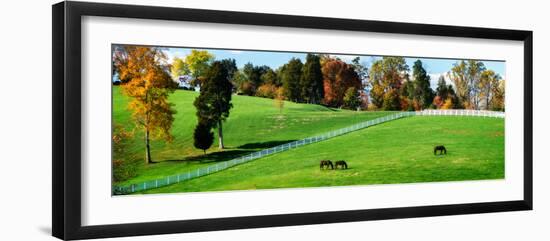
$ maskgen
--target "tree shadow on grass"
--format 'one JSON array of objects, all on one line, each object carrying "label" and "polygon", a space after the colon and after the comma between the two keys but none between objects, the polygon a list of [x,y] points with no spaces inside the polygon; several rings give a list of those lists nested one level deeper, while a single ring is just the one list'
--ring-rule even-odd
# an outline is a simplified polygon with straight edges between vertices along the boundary
[{"label": "tree shadow on grass", "polygon": [[261,142],[249,143],[239,146],[238,147],[238,148],[247,149],[260,149],[269,148],[284,144],[295,141],[297,140],[284,140],[282,141],[273,141]]},{"label": "tree shadow on grass", "polygon": [[191,156],[183,158],[184,159],[170,160],[165,160],[165,162],[196,162],[201,163],[218,162],[227,161],[250,153],[254,151],[250,150],[227,150],[225,151],[220,151],[207,153],[204,155]]},{"label": "tree shadow on grass", "polygon": [[204,163],[228,161],[232,159],[240,157],[251,153],[257,151],[264,149],[273,147],[291,142],[296,140],[285,140],[281,141],[271,141],[263,142],[249,143],[239,146],[235,149],[231,150],[232,149],[227,148],[223,151],[208,152],[204,155],[189,156],[181,159],[175,159],[159,161],[152,163],[171,162]]}]

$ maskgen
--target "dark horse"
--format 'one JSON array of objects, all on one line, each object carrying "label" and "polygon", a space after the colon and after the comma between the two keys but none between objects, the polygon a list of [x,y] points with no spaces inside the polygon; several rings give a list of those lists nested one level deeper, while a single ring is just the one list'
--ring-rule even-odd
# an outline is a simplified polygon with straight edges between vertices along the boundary
[{"label": "dark horse", "polygon": [[439,146],[435,146],[434,149],[434,155],[438,155],[436,154],[438,150],[439,151],[441,152],[439,153],[440,155],[443,154],[447,154],[447,152],[446,148],[442,145],[437,145]]},{"label": "dark horse", "polygon": [[340,161],[336,161],[335,164],[335,170],[336,168],[337,170],[340,165],[342,169],[347,169],[348,167],[347,163],[343,160],[338,160]]},{"label": "dark horse", "polygon": [[327,170],[329,167],[330,169],[334,169],[333,163],[329,160],[321,160],[320,163],[320,169],[323,169],[326,165]]}]

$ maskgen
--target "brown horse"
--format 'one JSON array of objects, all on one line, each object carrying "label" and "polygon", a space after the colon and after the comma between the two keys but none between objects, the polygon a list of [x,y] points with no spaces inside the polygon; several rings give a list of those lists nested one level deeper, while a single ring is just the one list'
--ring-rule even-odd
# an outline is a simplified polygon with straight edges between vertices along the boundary
[{"label": "brown horse", "polygon": [[445,155],[447,154],[447,150],[446,149],[443,145],[437,145],[439,146],[435,146],[434,149],[434,155],[438,155],[436,154],[438,150],[441,153],[439,153],[440,155],[445,154]]},{"label": "brown horse", "polygon": [[326,168],[327,169],[334,169],[333,163],[329,160],[321,160],[320,163],[320,167],[321,171],[325,166]]},{"label": "brown horse", "polygon": [[338,169],[339,166],[341,166],[341,169],[348,169],[348,167],[347,163],[343,160],[338,160],[340,161],[336,161],[335,164],[335,169]]}]

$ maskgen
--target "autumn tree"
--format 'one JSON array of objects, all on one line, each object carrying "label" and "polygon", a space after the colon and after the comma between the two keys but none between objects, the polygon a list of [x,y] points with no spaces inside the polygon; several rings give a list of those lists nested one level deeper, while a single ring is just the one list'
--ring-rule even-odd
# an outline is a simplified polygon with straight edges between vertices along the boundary
[{"label": "autumn tree", "polygon": [[324,97],[323,82],[323,74],[321,70],[320,57],[316,55],[312,54],[307,54],[305,64],[303,65],[301,79],[300,78],[301,98],[305,103],[320,104]]},{"label": "autumn tree", "polygon": [[452,98],[448,97],[444,102],[441,107],[441,109],[453,109],[454,104],[453,103]]},{"label": "autumn tree", "polygon": [[349,88],[353,87],[357,90],[361,88],[361,82],[357,74],[352,66],[340,60],[336,59],[331,60],[326,62],[322,67],[324,90],[324,97],[323,101],[326,105],[334,107],[341,107],[343,104],[343,100],[345,93]]},{"label": "autumn tree", "polygon": [[453,65],[453,67],[448,75],[455,85],[458,97],[461,102],[465,108],[472,109],[480,109],[480,101],[482,98],[480,88],[481,73],[486,70],[486,68],[483,63],[484,62],[473,60],[461,60]]},{"label": "autumn tree", "polygon": [[133,177],[136,175],[136,170],[135,166],[128,162],[130,161],[125,159],[130,142],[133,136],[133,132],[126,130],[122,125],[116,124],[113,127],[112,139],[113,159],[112,157],[113,177],[114,181],[123,181]]},{"label": "autumn tree", "polygon": [[421,60],[414,61],[413,70],[413,81],[414,95],[413,99],[418,101],[422,109],[428,108],[431,104],[433,100],[434,96],[433,91],[430,86],[430,77],[427,73],[422,64]]},{"label": "autumn tree", "polygon": [[211,131],[211,126],[207,123],[204,121],[199,121],[199,122],[195,128],[194,131],[193,135],[194,143],[195,148],[203,150],[204,154],[206,154],[206,150],[210,148],[213,143],[214,137],[213,133]]},{"label": "autumn tree", "polygon": [[181,76],[183,76],[189,74],[189,69],[187,65],[182,58],[174,57],[170,68],[171,72],[171,75],[174,80],[176,80]]},{"label": "autumn tree", "polygon": [[434,97],[433,104],[439,109],[443,109],[443,105],[448,105],[444,108],[450,109],[461,108],[460,100],[454,90],[453,86],[450,84],[447,85],[445,78],[442,74],[438,80],[436,89],[435,93],[437,95]]},{"label": "autumn tree", "polygon": [[351,87],[347,89],[343,98],[343,108],[354,110],[355,110],[360,107],[361,103],[361,99],[360,98],[358,89],[355,87]]},{"label": "autumn tree", "polygon": [[190,54],[187,55],[185,59],[185,64],[186,64],[190,74],[193,78],[192,85],[201,87],[201,80],[204,76],[209,67],[210,63],[214,60],[214,55],[205,50],[197,50],[193,49]]},{"label": "autumn tree", "polygon": [[489,110],[491,107],[491,103],[493,103],[494,93],[498,86],[501,79],[500,75],[496,74],[493,70],[484,70],[481,74],[479,83],[480,95],[480,96],[483,100],[483,104],[486,110]]},{"label": "autumn tree", "polygon": [[474,60],[468,60],[467,63],[468,69],[467,74],[468,72],[468,84],[470,91],[470,96],[471,98],[470,103],[472,103],[474,109],[480,109],[480,102],[481,104],[482,95],[480,87],[481,75],[486,69],[483,62]]},{"label": "autumn tree", "polygon": [[393,88],[384,93],[383,102],[382,108],[385,110],[400,110],[402,106],[401,103],[401,99],[398,90]]},{"label": "autumn tree", "polygon": [[371,67],[369,73],[369,83],[372,87],[371,92],[371,102],[379,108],[381,107],[387,110],[396,110],[400,109],[400,95],[399,91],[406,77],[407,72],[409,69],[404,58],[402,57],[383,57],[383,58],[374,62]]},{"label": "autumn tree", "polygon": [[132,46],[121,46],[115,50],[114,62],[122,83],[123,94],[131,98],[130,102],[128,106],[132,113],[132,118],[137,127],[143,130],[144,134],[145,148],[145,163],[152,163],[150,142],[151,138],[172,141],[171,129],[174,118],[175,111],[172,104],[168,102],[168,97],[177,87],[177,83],[172,80],[169,74],[165,69],[166,63],[166,56],[159,48]]},{"label": "autumn tree", "polygon": [[194,104],[197,110],[197,116],[199,121],[202,122],[207,123],[212,126],[216,126],[218,133],[219,149],[224,149],[222,123],[229,115],[229,111],[232,107],[231,100],[232,89],[233,87],[230,81],[230,77],[227,69],[221,61],[214,61],[208,70],[206,71],[204,81],[201,87],[199,96],[195,99]]},{"label": "autumn tree", "polygon": [[278,89],[277,87],[276,95],[274,99],[274,103],[275,105],[279,110],[279,114],[281,114],[284,107],[284,102],[285,98],[284,93],[284,89],[283,87],[279,87]]},{"label": "autumn tree", "polygon": [[285,95],[288,100],[295,102],[302,102],[301,93],[300,82],[302,71],[303,65],[300,59],[296,58],[292,58],[287,64],[283,65],[280,71],[281,80],[283,87],[285,91]]},{"label": "autumn tree", "polygon": [[262,84],[256,91],[255,97],[256,96],[261,97],[274,99],[275,98],[277,94],[276,92],[278,88],[275,85],[268,83],[264,84]]},{"label": "autumn tree", "polygon": [[493,88],[492,93],[493,97],[491,101],[491,106],[492,110],[504,111],[505,109],[505,80],[500,80],[498,84]]},{"label": "autumn tree", "polygon": [[470,95],[470,90],[468,80],[468,69],[466,61],[462,60],[452,65],[454,66],[451,69],[448,73],[449,79],[453,82],[456,89],[456,93],[460,101],[466,109],[471,108]]}]

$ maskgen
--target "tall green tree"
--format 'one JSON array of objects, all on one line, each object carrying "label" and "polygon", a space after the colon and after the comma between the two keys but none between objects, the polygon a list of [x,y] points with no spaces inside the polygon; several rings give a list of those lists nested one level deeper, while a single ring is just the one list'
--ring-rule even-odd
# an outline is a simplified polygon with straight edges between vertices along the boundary
[{"label": "tall green tree", "polygon": [[317,104],[321,103],[324,96],[323,83],[323,75],[321,70],[320,57],[316,55],[312,54],[307,54],[305,64],[303,65],[301,78],[300,82],[301,92],[301,98],[304,102],[308,103]]},{"label": "tall green tree", "polygon": [[255,66],[251,63],[250,62],[246,64],[245,64],[242,70],[246,77],[247,81],[246,85],[250,91],[244,91],[247,92],[251,92],[251,95],[255,95],[256,90],[263,84],[262,74],[263,76],[270,68],[267,66]]},{"label": "tall green tree", "polygon": [[211,131],[211,126],[207,123],[203,121],[199,121],[199,122],[195,128],[193,133],[194,143],[195,148],[203,150],[204,154],[206,154],[206,150],[210,148],[213,143],[214,139],[214,135]]},{"label": "tall green tree", "polygon": [[265,72],[260,77],[262,84],[268,84],[276,86],[281,86],[281,84],[279,81],[277,74],[273,69],[269,68],[267,68]]},{"label": "tall green tree", "polygon": [[443,75],[441,75],[438,80],[436,90],[436,95],[441,97],[445,99],[447,97],[448,91],[448,87],[446,83],[445,79]]},{"label": "tall green tree", "polygon": [[422,64],[421,60],[415,61],[413,66],[414,92],[414,99],[418,101],[422,109],[428,108],[433,101],[434,93],[430,86],[430,77],[427,73]]},{"label": "tall green tree", "polygon": [[229,115],[229,112],[232,107],[231,99],[232,89],[233,87],[231,83],[229,74],[223,63],[219,61],[214,61],[206,73],[203,84],[202,84],[199,96],[195,99],[194,104],[197,110],[197,116],[199,121],[203,121],[217,128],[219,149],[224,149],[223,136],[223,123]]},{"label": "tall green tree", "polygon": [[226,70],[231,81],[233,77],[238,70],[235,59],[229,58],[228,59],[224,59],[220,60],[221,63]]},{"label": "tall green tree", "polygon": [[303,65],[300,59],[296,58],[292,58],[289,62],[282,67],[281,72],[281,80],[285,93],[286,98],[291,101],[296,102],[301,102],[301,93],[300,82],[302,71]]},{"label": "tall green tree", "polygon": [[166,55],[158,48],[134,46],[125,46],[117,48],[115,54],[114,63],[118,72],[119,77],[122,83],[123,94],[131,98],[128,108],[132,111],[132,118],[136,126],[144,131],[145,150],[145,164],[152,163],[150,143],[151,139],[163,139],[167,141],[172,141],[171,129],[176,111],[173,109],[173,105],[168,100],[168,96],[177,88],[177,84],[165,70],[166,62]]}]

